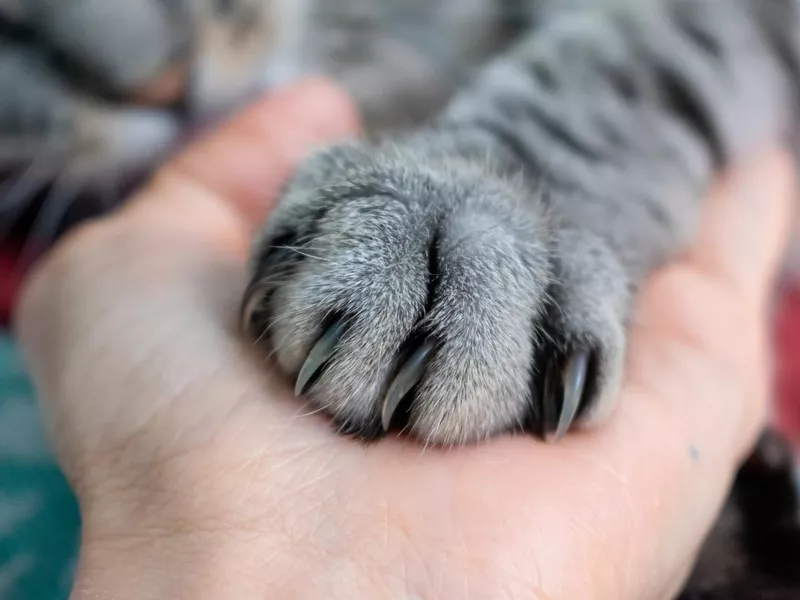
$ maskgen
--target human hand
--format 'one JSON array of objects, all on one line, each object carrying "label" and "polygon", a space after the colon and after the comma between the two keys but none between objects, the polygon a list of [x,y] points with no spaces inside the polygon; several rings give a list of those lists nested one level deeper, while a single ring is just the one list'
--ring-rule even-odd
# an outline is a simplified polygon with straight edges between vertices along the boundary
[{"label": "human hand", "polygon": [[765,327],[769,293],[790,219],[791,165],[786,156],[776,153],[724,181],[712,196],[695,250],[653,279],[642,294],[629,349],[627,378],[617,412],[599,431],[574,433],[552,447],[526,437],[498,439],[482,447],[423,451],[413,442],[390,438],[370,447],[335,435],[322,415],[306,415],[283,381],[264,370],[263,360],[237,336],[236,320],[250,233],[270,204],[287,169],[315,140],[352,133],[356,127],[351,105],[325,83],[311,83],[267,99],[176,159],[126,208],[73,234],[36,270],[22,300],[17,322],[58,456],[77,493],[85,524],[75,598],[498,598],[664,599],[675,593],[726,492],[733,472],[764,423],[769,370]]}]

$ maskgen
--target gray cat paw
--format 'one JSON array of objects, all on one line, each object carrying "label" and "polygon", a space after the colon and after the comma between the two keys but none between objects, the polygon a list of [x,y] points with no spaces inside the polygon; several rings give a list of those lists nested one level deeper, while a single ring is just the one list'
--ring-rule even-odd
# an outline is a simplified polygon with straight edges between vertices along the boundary
[{"label": "gray cat paw", "polygon": [[283,371],[294,376],[296,392],[330,416],[343,432],[370,439],[400,427],[429,443],[449,445],[475,442],[506,431],[527,430],[557,440],[575,423],[595,422],[608,412],[618,388],[625,342],[624,327],[628,304],[628,283],[622,268],[603,241],[587,233],[558,227],[547,202],[520,181],[491,175],[490,169],[451,159],[421,161],[394,149],[379,152],[355,146],[335,148],[312,159],[296,176],[261,234],[252,257],[252,278],[242,306],[243,327],[251,339],[266,346]]}]

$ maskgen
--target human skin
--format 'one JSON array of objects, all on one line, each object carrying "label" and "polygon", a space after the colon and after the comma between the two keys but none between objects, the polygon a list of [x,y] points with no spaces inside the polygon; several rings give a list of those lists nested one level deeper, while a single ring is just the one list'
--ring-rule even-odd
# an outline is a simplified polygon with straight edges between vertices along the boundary
[{"label": "human skin", "polygon": [[289,383],[267,368],[264,356],[243,341],[235,327],[251,233],[272,206],[282,179],[313,143],[353,134],[358,127],[354,109],[342,92],[323,80],[305,82],[263,100],[173,160],[122,211],[77,230],[56,248],[30,278],[17,314],[18,332],[38,390],[54,448],[79,500],[84,524],[81,556],[73,599],[377,598],[666,599],[676,592],[720,506],[738,464],[754,442],[766,418],[770,370],[767,323],[770,294],[787,234],[794,181],[790,158],[776,149],[722,179],[710,196],[697,242],[688,253],[653,277],[641,294],[631,335],[625,384],[613,417],[598,430],[573,433],[554,446],[523,436],[500,438],[484,445],[448,450],[421,447],[412,440],[389,438],[370,446],[336,435],[323,415],[312,413],[291,395]]}]

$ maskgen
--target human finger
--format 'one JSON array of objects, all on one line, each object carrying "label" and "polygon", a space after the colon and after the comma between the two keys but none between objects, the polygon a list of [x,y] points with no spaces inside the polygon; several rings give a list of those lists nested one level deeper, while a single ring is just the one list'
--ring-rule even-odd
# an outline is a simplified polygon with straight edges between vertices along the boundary
[{"label": "human finger", "polygon": [[159,179],[182,178],[206,189],[239,211],[247,224],[254,226],[261,222],[275,202],[281,186],[292,169],[312,148],[355,134],[359,128],[359,118],[354,104],[342,89],[327,80],[314,78],[303,81],[267,96],[233,117],[227,124],[189,147],[160,171]]}]

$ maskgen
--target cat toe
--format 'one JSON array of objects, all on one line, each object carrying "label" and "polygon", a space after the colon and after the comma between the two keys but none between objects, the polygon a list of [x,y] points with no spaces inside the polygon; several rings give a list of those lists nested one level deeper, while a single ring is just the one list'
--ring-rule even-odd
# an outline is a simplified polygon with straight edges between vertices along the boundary
[{"label": "cat toe", "polygon": [[616,255],[606,243],[583,230],[563,230],[558,233],[553,255],[554,275],[548,311],[538,326],[545,333],[535,355],[534,384],[540,398],[537,432],[546,439],[556,441],[573,427],[594,425],[604,421],[610,415],[617,403],[622,380],[631,298],[631,286],[625,270]]}]

